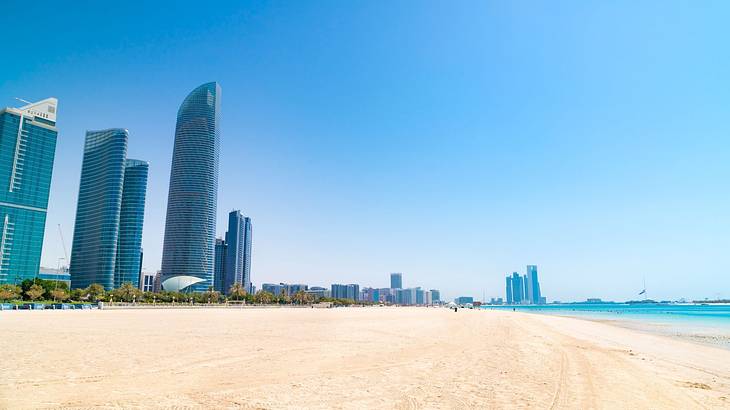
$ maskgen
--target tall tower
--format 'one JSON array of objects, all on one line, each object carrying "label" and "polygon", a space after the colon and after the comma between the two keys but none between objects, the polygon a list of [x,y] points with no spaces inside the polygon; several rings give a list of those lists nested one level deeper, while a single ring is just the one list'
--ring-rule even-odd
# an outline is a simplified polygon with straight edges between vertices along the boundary
[{"label": "tall tower", "polygon": [[163,289],[170,290],[207,291],[213,284],[219,156],[219,122],[221,89],[217,83],[211,82],[197,87],[185,99],[178,110],[170,180],[161,271]]},{"label": "tall tower", "polygon": [[536,265],[527,265],[527,273],[528,291],[530,299],[533,304],[540,304],[542,299],[541,294],[538,277],[538,271]]},{"label": "tall tower", "polygon": [[393,289],[402,289],[402,274],[400,273],[391,273],[390,276],[390,288]]},{"label": "tall tower", "polygon": [[73,288],[84,288],[95,282],[109,290],[114,288],[114,278],[118,239],[126,155],[128,140],[128,132],[124,129],[108,129],[97,131],[87,131],[84,149],[70,266],[71,284]]},{"label": "tall tower", "polygon": [[251,282],[251,273],[252,241],[252,229],[251,218],[247,217],[244,217],[244,243],[243,250],[244,254],[242,259],[243,261],[243,285],[247,292],[253,293],[253,290]]},{"label": "tall tower", "polygon": [[240,283],[248,293],[250,290],[251,239],[251,219],[242,215],[239,209],[229,212],[228,230],[225,237],[225,252],[223,292],[227,292],[234,283]]},{"label": "tall tower", "polygon": [[510,306],[513,302],[513,291],[512,286],[513,288],[512,282],[512,278],[508,275],[506,278],[506,303]]},{"label": "tall tower", "polygon": [[524,298],[524,292],[523,288],[524,284],[521,276],[517,272],[513,272],[512,277],[512,289],[513,293],[512,302],[515,304],[521,304]]},{"label": "tall tower", "polygon": [[139,289],[139,279],[142,260],[142,237],[146,194],[149,166],[148,162],[134,159],[127,159],[125,163],[118,240],[114,279],[114,287],[118,288],[124,283],[129,282]]},{"label": "tall tower", "polygon": [[225,240],[217,237],[215,244],[214,263],[214,290],[223,294],[227,294],[227,289],[224,289],[225,285],[225,267],[227,246]]},{"label": "tall tower", "polygon": [[49,194],[57,138],[56,117],[58,102],[56,98],[49,98],[38,102],[29,104],[19,108],[7,108],[0,110],[0,284],[9,283],[18,284],[24,280],[35,278],[39,271]]}]

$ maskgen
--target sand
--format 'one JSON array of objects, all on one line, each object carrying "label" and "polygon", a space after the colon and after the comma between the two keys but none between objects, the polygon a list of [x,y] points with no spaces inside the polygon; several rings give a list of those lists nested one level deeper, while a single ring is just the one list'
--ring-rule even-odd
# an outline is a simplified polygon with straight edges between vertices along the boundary
[{"label": "sand", "polygon": [[730,408],[730,350],[722,349],[585,320],[523,313],[429,308],[372,308],[326,309],[244,309],[57,311],[0,312],[0,408],[344,408],[428,409],[433,408],[534,408],[539,409]]}]

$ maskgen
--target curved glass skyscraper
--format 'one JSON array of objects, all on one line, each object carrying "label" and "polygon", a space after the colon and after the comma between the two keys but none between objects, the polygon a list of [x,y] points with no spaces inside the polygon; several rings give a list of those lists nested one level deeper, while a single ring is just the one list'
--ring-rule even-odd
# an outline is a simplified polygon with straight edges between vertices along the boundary
[{"label": "curved glass skyscraper", "polygon": [[133,159],[127,159],[125,164],[117,249],[117,257],[115,266],[114,285],[116,289],[124,283],[131,282],[135,287],[139,287],[142,260],[141,253],[145,203],[149,164],[145,161]]},{"label": "curved glass skyscraper", "polygon": [[221,89],[215,81],[195,88],[184,100],[178,111],[170,179],[162,262],[162,285],[167,290],[181,290],[204,291],[213,285],[219,157],[219,121]]},{"label": "curved glass skyscraper", "polygon": [[98,131],[88,131],[86,135],[76,216],[70,265],[71,284],[73,288],[83,288],[95,283],[101,284],[106,289],[113,289],[119,225],[128,137],[128,132],[124,129],[109,129]]}]

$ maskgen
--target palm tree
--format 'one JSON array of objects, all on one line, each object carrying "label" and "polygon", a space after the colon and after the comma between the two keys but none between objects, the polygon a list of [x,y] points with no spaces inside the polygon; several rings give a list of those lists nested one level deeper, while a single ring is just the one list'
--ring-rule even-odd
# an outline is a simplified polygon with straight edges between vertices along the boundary
[{"label": "palm tree", "polygon": [[123,301],[129,302],[137,299],[138,294],[140,291],[130,282],[124,282],[114,293],[115,297],[119,298],[122,302]]},{"label": "palm tree", "polygon": [[274,300],[274,296],[272,293],[265,291],[259,291],[254,297],[255,302],[261,304],[269,304]]},{"label": "palm tree", "polygon": [[209,287],[207,291],[201,294],[202,300],[203,302],[214,303],[218,303],[218,302],[220,298],[220,292],[214,291],[212,286],[210,287]]},{"label": "palm tree", "polygon": [[306,304],[311,302],[311,295],[301,290],[297,292],[296,292],[294,296],[293,297],[294,302],[295,302],[301,305],[302,304]]},{"label": "palm tree", "polygon": [[245,298],[246,294],[246,292],[242,284],[237,282],[236,281],[229,289],[228,293],[230,297],[236,299],[234,300],[239,300]]}]

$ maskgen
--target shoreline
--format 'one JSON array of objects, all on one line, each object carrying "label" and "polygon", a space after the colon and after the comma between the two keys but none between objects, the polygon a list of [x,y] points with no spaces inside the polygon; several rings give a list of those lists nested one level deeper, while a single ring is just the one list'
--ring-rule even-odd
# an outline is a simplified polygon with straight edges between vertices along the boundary
[{"label": "shoreline", "polygon": [[[663,312],[659,314],[647,314],[637,313],[630,310],[621,311],[617,305],[606,305],[605,309],[583,310],[573,305],[565,305],[565,307],[556,308],[552,307],[545,309],[538,308],[526,309],[517,307],[516,312],[543,316],[566,317],[611,325],[648,334],[664,336],[681,340],[685,340],[730,350],[730,319],[723,319],[719,322],[717,318],[684,315],[672,312]],[[484,310],[502,311],[512,311],[507,308],[484,308]],[[702,306],[696,304],[686,305],[687,306]],[[591,305],[583,305],[584,306],[595,307]],[[649,307],[657,307],[655,304]]]}]

